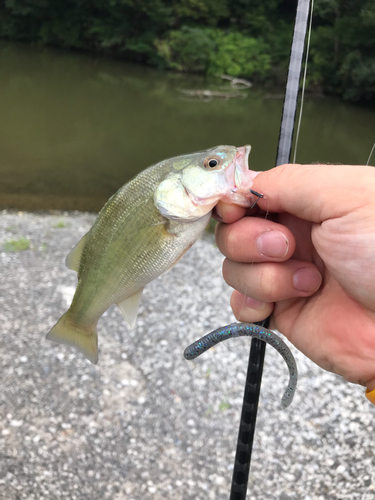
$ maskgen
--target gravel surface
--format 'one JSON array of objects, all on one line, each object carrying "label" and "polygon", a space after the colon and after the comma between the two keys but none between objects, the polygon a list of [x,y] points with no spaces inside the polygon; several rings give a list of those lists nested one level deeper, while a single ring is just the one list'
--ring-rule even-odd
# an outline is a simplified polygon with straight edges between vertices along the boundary
[{"label": "gravel surface", "polygon": [[[93,214],[42,214],[2,212],[0,216],[0,252],[1,270],[0,293],[0,370],[0,498],[5,500],[102,499],[121,500],[228,500],[249,346],[249,339],[234,339],[216,347],[194,362],[184,361],[183,348],[204,333],[234,320],[229,307],[230,291],[221,278],[221,256],[210,235],[198,242],[171,271],[145,288],[136,329],[130,333],[116,308],[111,308],[99,322],[99,363],[95,367],[74,350],[45,341],[45,335],[68,306],[76,283],[76,274],[65,267],[64,257],[95,220]],[[280,410],[280,399],[289,377],[283,359],[271,348],[267,349],[249,487],[248,499],[375,499],[375,471],[374,442],[375,408],[364,398],[364,390],[320,369],[294,349],[300,377],[294,402],[286,411]],[[9,240],[29,239],[30,248],[17,251]]]}]

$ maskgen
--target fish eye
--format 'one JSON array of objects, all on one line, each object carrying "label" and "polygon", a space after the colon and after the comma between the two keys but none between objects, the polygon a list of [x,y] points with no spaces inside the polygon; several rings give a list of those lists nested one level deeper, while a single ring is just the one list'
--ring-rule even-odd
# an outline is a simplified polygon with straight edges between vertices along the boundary
[{"label": "fish eye", "polygon": [[222,162],[221,158],[217,156],[209,156],[205,158],[203,162],[204,167],[210,170],[212,170],[216,169],[220,167]]}]

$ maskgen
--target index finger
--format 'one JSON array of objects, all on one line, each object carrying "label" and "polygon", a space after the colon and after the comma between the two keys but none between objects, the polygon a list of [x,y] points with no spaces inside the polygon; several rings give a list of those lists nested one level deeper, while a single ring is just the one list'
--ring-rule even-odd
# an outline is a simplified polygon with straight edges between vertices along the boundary
[{"label": "index finger", "polygon": [[330,218],[341,216],[368,202],[373,202],[375,191],[375,171],[374,167],[338,165],[308,165],[286,164],[261,173],[254,178],[253,189],[265,195],[265,197],[257,202],[261,209],[273,212],[287,212],[309,221],[319,223]]}]

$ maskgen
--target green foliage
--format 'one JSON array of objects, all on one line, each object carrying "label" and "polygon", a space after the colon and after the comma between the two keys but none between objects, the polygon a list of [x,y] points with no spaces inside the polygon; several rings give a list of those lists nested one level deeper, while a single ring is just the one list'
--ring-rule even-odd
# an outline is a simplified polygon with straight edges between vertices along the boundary
[{"label": "green foliage", "polygon": [[155,42],[158,54],[165,64],[168,67],[182,71],[199,72],[207,73],[209,67],[211,58],[215,48],[215,42],[212,35],[212,30],[185,26],[180,30],[174,30],[168,33],[168,36],[163,40],[157,40]]},{"label": "green foliage", "polygon": [[[0,0],[0,38],[33,42],[101,53],[171,69],[209,74],[224,73],[277,84],[285,82],[296,9],[296,1],[272,0],[135,0]],[[311,53],[308,71],[308,81],[310,85],[353,101],[375,103],[374,82],[375,38],[375,0],[315,0]]]},{"label": "green foliage", "polygon": [[201,72],[212,75],[225,74],[236,76],[264,78],[270,66],[270,57],[267,46],[262,40],[249,37],[237,32],[227,34],[221,29],[189,27],[185,26],[178,30],[171,31],[165,39],[156,41],[158,54],[165,62],[166,66],[180,71]]},{"label": "green foliage", "polygon": [[18,239],[12,239],[5,242],[4,247],[5,251],[14,252],[26,250],[30,248],[30,244],[29,240],[23,237],[22,237]]},{"label": "green foliage", "polygon": [[211,58],[208,70],[208,74],[226,74],[232,76],[241,76],[254,79],[263,79],[266,75],[270,67],[270,56],[268,48],[261,38],[257,39],[245,36],[240,33],[231,33],[226,35],[221,32],[217,34],[217,44],[216,51]]},{"label": "green foliage", "polygon": [[371,26],[375,27],[375,0],[371,1],[373,2],[367,2],[361,10],[360,15],[362,21],[364,26]]},{"label": "green foliage", "polygon": [[230,14],[229,3],[227,0],[179,0],[181,1],[172,2],[173,6],[173,12],[176,22],[178,19],[178,24],[180,25],[187,21],[202,22],[207,25],[212,26],[216,26],[218,22],[222,19],[228,18]]},{"label": "green foliage", "polygon": [[317,0],[315,14],[315,27],[312,37],[311,64],[309,68],[310,81],[321,86],[327,92],[337,94],[347,100],[366,103],[375,104],[375,71],[374,67],[375,55],[375,0],[370,0],[359,2],[355,0]]},{"label": "green foliage", "polygon": [[359,52],[350,52],[341,65],[339,74],[342,80],[342,94],[345,100],[349,100],[354,102],[359,101],[371,103],[375,101],[375,57],[371,58],[365,57]]}]

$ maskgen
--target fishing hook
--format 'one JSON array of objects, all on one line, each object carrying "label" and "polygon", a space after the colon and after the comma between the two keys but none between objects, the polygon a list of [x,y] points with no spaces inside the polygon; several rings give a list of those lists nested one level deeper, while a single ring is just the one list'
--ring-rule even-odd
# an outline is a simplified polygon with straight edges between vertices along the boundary
[{"label": "fishing hook", "polygon": [[259,199],[264,198],[264,195],[260,193],[257,192],[257,191],[250,189],[250,191],[253,195],[257,196],[257,198],[253,204],[250,208],[250,209],[254,208],[257,204],[259,200]]}]

